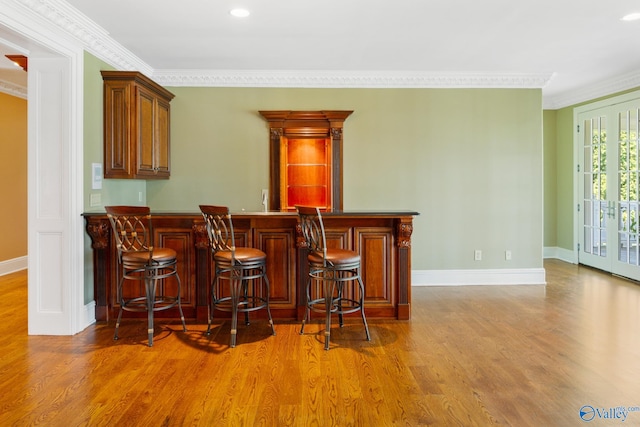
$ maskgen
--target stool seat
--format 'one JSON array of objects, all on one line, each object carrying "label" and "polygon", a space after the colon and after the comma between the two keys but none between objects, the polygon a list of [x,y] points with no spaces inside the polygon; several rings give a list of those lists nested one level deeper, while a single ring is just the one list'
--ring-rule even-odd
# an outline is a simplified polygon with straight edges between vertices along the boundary
[{"label": "stool seat", "polygon": [[235,248],[235,255],[233,251],[219,251],[214,254],[214,260],[218,262],[225,262],[230,263],[234,260],[240,263],[251,263],[258,262],[266,260],[266,254],[262,251],[258,249],[245,247],[241,247],[239,248]]},{"label": "stool seat", "polygon": [[342,249],[326,248],[326,258],[322,252],[310,252],[308,256],[308,261],[313,264],[320,264],[327,263],[336,266],[356,264],[359,264],[361,257],[357,252],[349,250]]},{"label": "stool seat", "polygon": [[123,253],[122,258],[123,262],[132,263],[138,263],[142,265],[146,264],[150,261],[160,263],[169,261],[177,257],[176,251],[170,248],[154,248],[153,252],[147,251],[142,251]]}]

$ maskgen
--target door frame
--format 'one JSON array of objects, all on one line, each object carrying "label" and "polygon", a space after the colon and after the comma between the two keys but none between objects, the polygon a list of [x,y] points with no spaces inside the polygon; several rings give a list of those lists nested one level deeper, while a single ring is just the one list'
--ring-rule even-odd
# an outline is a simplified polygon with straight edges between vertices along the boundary
[{"label": "door frame", "polygon": [[[573,109],[573,165],[575,177],[573,184],[574,188],[573,195],[574,219],[573,242],[573,251],[574,263],[579,264],[579,254],[578,245],[580,241],[581,225],[581,221],[580,217],[583,213],[578,210],[578,206],[581,205],[582,196],[579,191],[581,176],[582,172],[578,170],[580,153],[582,149],[582,142],[577,129],[581,124],[578,119],[579,115],[595,110],[603,109],[636,100],[640,101],[640,90],[636,90],[624,94],[579,106]],[[607,124],[607,129],[612,128],[611,124]],[[617,142],[617,135],[607,135],[615,137]]]},{"label": "door frame", "polygon": [[71,335],[81,331],[95,320],[95,312],[91,313],[91,304],[84,305],[84,230],[82,217],[83,207],[83,89],[84,51],[81,45],[50,21],[34,18],[33,12],[16,2],[2,1],[3,9],[0,15],[0,38],[3,43],[20,50],[29,60],[27,101],[28,127],[27,147],[28,203],[28,335]]}]

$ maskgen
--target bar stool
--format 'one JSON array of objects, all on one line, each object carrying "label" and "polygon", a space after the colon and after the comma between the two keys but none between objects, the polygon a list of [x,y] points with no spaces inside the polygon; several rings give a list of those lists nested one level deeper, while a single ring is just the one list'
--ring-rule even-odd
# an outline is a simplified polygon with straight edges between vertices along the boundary
[{"label": "bar stool", "polygon": [[[276,335],[269,305],[270,286],[266,272],[266,254],[258,249],[247,247],[236,247],[232,218],[227,206],[199,205],[205,222],[215,268],[215,276],[212,283],[211,294],[211,305],[209,309],[207,335],[211,334],[211,326],[215,309],[232,313],[230,347],[236,347],[237,323],[238,313],[244,313],[245,324],[249,325],[249,312],[265,308],[267,312],[272,335]],[[224,283],[228,285],[228,296],[221,295]]]},{"label": "bar stool", "polygon": [[[364,301],[365,289],[360,273],[361,257],[356,251],[334,248],[327,248],[325,230],[320,210],[316,207],[296,206],[300,221],[301,230],[307,246],[309,271],[306,289],[306,308],[300,331],[300,335],[304,333],[305,322],[310,321],[310,311],[325,313],[325,350],[329,350],[331,321],[332,314],[338,314],[340,328],[343,327],[343,315],[360,311],[365,330],[367,341],[371,340],[364,310]],[[319,281],[322,285],[321,294],[319,289],[312,297],[312,284]],[[354,288],[345,291],[345,284],[354,284]]]},{"label": "bar stool", "polygon": [[[120,308],[115,327],[114,340],[118,340],[118,333],[123,311],[148,312],[148,347],[153,346],[154,323],[154,312],[166,310],[178,306],[183,329],[186,333],[185,320],[181,305],[181,282],[177,270],[177,253],[171,248],[154,247],[150,208],[139,206],[106,206],[105,210],[112,226],[118,254],[118,261],[122,268],[122,275],[118,284],[116,296],[119,300]],[[125,298],[123,288],[125,280],[144,282],[144,292],[137,293],[137,296]],[[177,282],[176,296],[169,296],[165,295],[167,284],[165,280],[158,287],[158,280],[174,277]]]}]

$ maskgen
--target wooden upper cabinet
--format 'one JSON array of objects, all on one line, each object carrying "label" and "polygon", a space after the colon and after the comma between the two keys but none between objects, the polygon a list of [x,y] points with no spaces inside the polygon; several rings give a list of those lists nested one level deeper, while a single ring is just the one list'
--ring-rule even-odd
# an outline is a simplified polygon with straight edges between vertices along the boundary
[{"label": "wooden upper cabinet", "polygon": [[343,206],[342,188],[343,176],[342,162],[343,124],[352,111],[299,111],[280,110],[276,111],[260,111],[261,115],[268,121],[270,129],[270,173],[269,210],[294,211],[296,205],[304,205],[317,206],[326,211],[342,210]]},{"label": "wooden upper cabinet", "polygon": [[139,72],[125,71],[101,71],[104,82],[104,178],[167,179],[170,175],[170,103],[174,95]]}]

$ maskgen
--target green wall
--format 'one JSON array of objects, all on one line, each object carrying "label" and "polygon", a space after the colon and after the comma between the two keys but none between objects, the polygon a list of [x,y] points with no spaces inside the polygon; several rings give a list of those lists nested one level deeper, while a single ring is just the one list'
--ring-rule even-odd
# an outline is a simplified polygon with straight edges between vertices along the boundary
[{"label": "green wall", "polygon": [[[344,209],[411,209],[421,213],[415,220],[413,239],[413,269],[532,268],[542,267],[542,115],[540,90],[478,89],[285,89],[235,88],[190,88],[168,87],[176,96],[172,103],[172,178],[166,181],[148,181],[147,186],[147,203],[157,210],[196,211],[199,203],[227,204],[234,210],[259,210],[261,189],[268,188],[268,126],[257,111],[286,109],[301,110],[345,109],[355,111],[344,123]],[[474,249],[483,250],[483,261],[473,261]],[[505,261],[504,252],[512,250],[513,261]]]},{"label": "green wall", "polygon": [[[344,209],[407,209],[421,212],[415,219],[412,240],[412,266],[414,270],[459,269],[542,268],[543,234],[543,167],[542,98],[540,89],[332,89],[168,87],[176,96],[171,105],[172,179],[159,181],[105,181],[102,191],[91,190],[89,174],[86,178],[86,210],[103,210],[88,206],[89,195],[100,191],[103,204],[138,203],[138,192],[146,191],[142,202],[155,210],[197,212],[199,203],[227,204],[234,210],[259,210],[261,189],[268,188],[268,127],[258,110],[355,110],[344,123]],[[98,69],[109,67],[87,54],[85,66],[85,160],[88,170],[93,162],[102,162],[102,84]],[[483,261],[473,261],[475,249],[483,250]],[[512,251],[512,261],[505,261],[504,250]]]},{"label": "green wall", "polygon": [[[84,123],[83,140],[84,176],[84,212],[104,212],[104,206],[111,204],[139,204],[139,193],[143,193],[143,202],[146,195],[146,182],[139,180],[103,180],[102,189],[92,189],[92,163],[103,163],[103,84],[100,70],[110,70],[114,68],[86,52],[84,58],[84,80],[83,93]],[[89,237],[85,234],[84,256],[85,262],[84,280],[85,286],[85,304],[89,303],[94,299],[93,290],[93,254]],[[102,202],[97,206],[90,206],[91,195],[98,195]]]},{"label": "green wall", "polygon": [[574,221],[573,178],[574,165],[573,154],[573,107],[563,109],[557,110],[547,110],[543,111],[544,123],[544,130],[543,134],[544,144],[544,248],[560,248],[573,251],[573,225]]},{"label": "green wall", "polygon": [[558,203],[557,196],[557,177],[558,173],[557,168],[557,115],[555,111],[549,110],[543,111],[543,125],[544,175],[544,200],[543,204],[544,210],[544,247],[557,247],[557,207]]},{"label": "green wall", "polygon": [[570,107],[557,110],[556,115],[557,124],[556,133],[557,143],[556,158],[557,168],[557,242],[556,247],[574,251],[574,222],[576,210],[574,206],[574,199],[573,195],[574,189],[575,166],[573,140],[574,136],[573,125],[573,107]]}]

